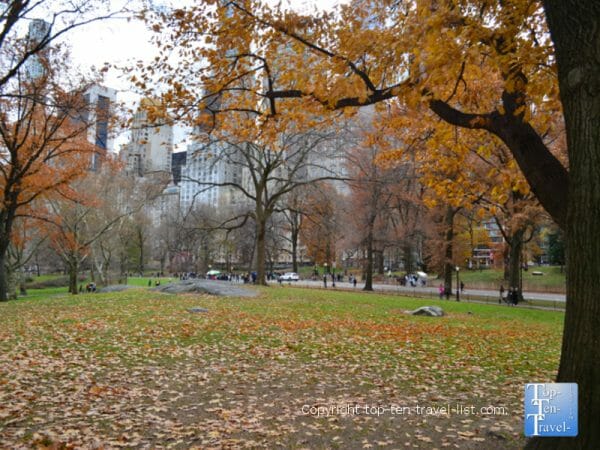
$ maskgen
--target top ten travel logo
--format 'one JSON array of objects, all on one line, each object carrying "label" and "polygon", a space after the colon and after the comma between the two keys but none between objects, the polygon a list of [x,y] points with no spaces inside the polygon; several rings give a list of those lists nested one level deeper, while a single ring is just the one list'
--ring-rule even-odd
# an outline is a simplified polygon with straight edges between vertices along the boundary
[{"label": "top ten travel logo", "polygon": [[544,437],[573,437],[578,435],[578,387],[576,383],[530,383],[525,386],[525,435],[529,437],[537,436]]}]

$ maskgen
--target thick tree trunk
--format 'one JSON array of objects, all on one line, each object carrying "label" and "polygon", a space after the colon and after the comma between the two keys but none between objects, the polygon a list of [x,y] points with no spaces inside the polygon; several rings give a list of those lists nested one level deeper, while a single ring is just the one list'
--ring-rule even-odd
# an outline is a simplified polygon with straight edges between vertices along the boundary
[{"label": "thick tree trunk", "polygon": [[67,261],[69,276],[69,293],[74,295],[78,294],[78,270],[79,268],[77,260],[74,258]]},{"label": "thick tree trunk", "polygon": [[2,251],[0,248],[0,301],[8,301],[8,275],[6,265],[6,250]]},{"label": "thick tree trunk", "polygon": [[447,298],[452,294],[452,282],[455,271],[455,267],[453,263],[453,250],[454,228],[453,229],[454,221],[454,217],[457,211],[457,210],[448,205],[444,219],[445,236],[444,247],[444,286],[445,294]]},{"label": "thick tree trunk", "polygon": [[7,276],[6,274],[7,290],[7,298],[11,300],[16,300],[18,295],[17,293],[18,287],[18,277],[19,279],[18,273],[14,270],[7,268],[6,270]]},{"label": "thick tree trunk", "polygon": [[596,0],[545,0],[544,4],[556,51],[561,95],[566,125],[569,159],[569,184],[567,221],[565,230],[567,243],[567,301],[561,358],[557,382],[578,382],[579,402],[579,435],[575,438],[540,438],[531,440],[526,448],[547,449],[600,449],[600,429],[598,422],[600,415],[600,302],[597,297],[600,290],[600,185],[598,175],[600,168],[600,60],[597,53],[600,40],[600,3]]},{"label": "thick tree trunk", "polygon": [[517,290],[519,302],[522,300],[521,283],[521,256],[523,245],[524,230],[519,229],[511,236],[510,241],[508,264],[508,287],[513,290]]},{"label": "thick tree trunk", "polygon": [[379,275],[383,275],[385,272],[384,255],[383,251],[378,251],[374,254],[376,254],[377,267],[377,271]]},{"label": "thick tree trunk", "polygon": [[413,248],[409,242],[410,241],[405,241],[402,246],[402,253],[403,251],[402,259],[405,271],[408,273],[412,273],[414,271],[414,267]]},{"label": "thick tree trunk", "polygon": [[256,283],[262,285],[267,285],[266,280],[265,272],[266,258],[266,253],[265,249],[266,243],[266,218],[262,217],[257,217],[256,224],[256,265],[257,279]]}]

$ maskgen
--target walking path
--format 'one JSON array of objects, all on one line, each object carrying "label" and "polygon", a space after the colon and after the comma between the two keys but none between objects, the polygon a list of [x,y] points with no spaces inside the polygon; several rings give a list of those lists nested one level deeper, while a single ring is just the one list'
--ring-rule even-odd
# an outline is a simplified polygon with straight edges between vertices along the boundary
[{"label": "walking path", "polygon": [[[373,284],[373,290],[379,292],[392,292],[411,297],[439,298],[439,292],[437,287],[425,286],[421,287],[403,286],[395,284]],[[564,309],[566,298],[565,294],[532,292],[524,292],[523,296],[526,301],[525,306],[529,302],[533,302],[538,306],[544,306],[555,309]],[[474,301],[497,302],[500,296],[499,291],[486,290],[480,289],[465,289],[460,295],[460,301]],[[297,282],[285,283],[300,287],[319,288],[324,288],[323,281],[301,280]],[[336,283],[335,289],[354,290],[361,290],[365,283],[358,283],[355,288],[351,283],[345,281]],[[330,278],[327,283],[327,289],[333,289]],[[454,289],[450,300],[456,300],[456,292]]]}]

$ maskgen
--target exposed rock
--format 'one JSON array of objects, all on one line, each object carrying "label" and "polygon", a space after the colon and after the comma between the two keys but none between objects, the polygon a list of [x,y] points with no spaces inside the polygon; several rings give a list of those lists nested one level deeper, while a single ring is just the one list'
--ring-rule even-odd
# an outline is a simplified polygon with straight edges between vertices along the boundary
[{"label": "exposed rock", "polygon": [[441,307],[433,306],[423,306],[413,311],[409,312],[409,314],[414,315],[418,315],[435,317],[439,317],[444,316],[444,312]]},{"label": "exposed rock", "polygon": [[175,294],[190,293],[203,293],[220,296],[239,297],[254,297],[259,294],[252,289],[238,286],[229,282],[223,282],[214,280],[192,279],[167,284],[152,288],[156,291]]},{"label": "exposed rock", "polygon": [[133,288],[136,286],[132,286],[120,284],[118,285],[112,285],[104,287],[96,291],[102,293],[118,292]]}]

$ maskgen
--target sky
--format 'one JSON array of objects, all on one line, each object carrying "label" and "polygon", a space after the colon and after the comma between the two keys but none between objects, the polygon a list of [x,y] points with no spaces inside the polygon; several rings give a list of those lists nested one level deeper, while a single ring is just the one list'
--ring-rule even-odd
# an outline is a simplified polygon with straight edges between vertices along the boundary
[{"label": "sky", "polygon": [[[69,33],[66,39],[70,45],[73,63],[85,71],[93,67],[100,68],[107,62],[117,66],[127,66],[139,60],[149,62],[156,54],[156,50],[150,42],[152,34],[141,21],[118,18],[104,21],[89,25],[84,28]],[[124,103],[130,107],[135,107],[139,97],[132,92],[128,78],[116,70],[111,70],[106,74],[104,85],[118,90],[117,100]],[[292,0],[287,2],[293,9],[304,10],[311,9],[315,6],[320,9],[330,9],[341,0]],[[155,0],[153,3],[169,7],[175,5],[179,7],[194,4],[194,0]],[[176,129],[176,151],[185,150],[186,143],[185,136],[185,129]],[[117,151],[119,146],[127,142],[127,137],[125,133],[116,138]],[[126,0],[112,0],[113,7],[117,8]]]}]

